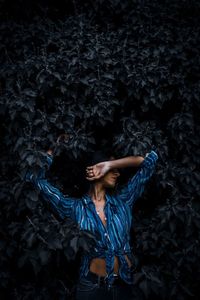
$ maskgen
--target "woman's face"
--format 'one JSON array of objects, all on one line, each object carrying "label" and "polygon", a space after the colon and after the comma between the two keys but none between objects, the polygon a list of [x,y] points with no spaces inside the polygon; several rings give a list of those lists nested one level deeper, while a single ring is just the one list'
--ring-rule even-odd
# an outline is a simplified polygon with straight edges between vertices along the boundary
[{"label": "woman's face", "polygon": [[120,174],[118,170],[119,169],[113,169],[109,171],[100,179],[105,188],[111,188],[115,187],[118,175],[119,177],[120,175]]}]

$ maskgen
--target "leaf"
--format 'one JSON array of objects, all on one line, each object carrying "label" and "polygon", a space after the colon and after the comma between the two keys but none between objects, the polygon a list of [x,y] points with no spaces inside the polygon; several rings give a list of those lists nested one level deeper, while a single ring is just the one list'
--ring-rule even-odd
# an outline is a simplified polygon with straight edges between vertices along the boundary
[{"label": "leaf", "polygon": [[155,276],[151,274],[150,277],[151,280],[157,283],[161,286],[163,285],[163,284],[160,279]]},{"label": "leaf", "polygon": [[108,79],[114,80],[116,78],[111,74],[105,73],[107,74],[103,74],[102,77]]},{"label": "leaf", "polygon": [[89,83],[87,78],[81,78],[80,81],[82,83],[85,85],[89,86]]},{"label": "leaf", "polygon": [[33,244],[36,240],[36,236],[35,232],[32,232],[29,236],[27,240],[27,245],[29,248],[32,247]]},{"label": "leaf", "polygon": [[59,73],[57,72],[55,72],[51,74],[55,75],[53,76],[56,77],[60,82],[62,79]]},{"label": "leaf", "polygon": [[37,96],[37,92],[30,89],[26,89],[23,91],[25,95],[32,97],[36,97]]},{"label": "leaf", "polygon": [[79,237],[77,236],[76,236],[70,241],[70,246],[71,246],[76,254],[78,247],[78,241]]},{"label": "leaf", "polygon": [[48,250],[40,249],[39,249],[38,253],[39,251],[39,257],[42,265],[46,265],[48,263],[49,259],[49,251]]},{"label": "leaf", "polygon": [[146,299],[148,299],[149,293],[150,293],[148,285],[147,280],[144,280],[139,283],[139,287],[142,291],[144,294]]},{"label": "leaf", "polygon": [[31,191],[29,192],[28,192],[27,196],[33,201],[38,201],[38,195],[37,191]]},{"label": "leaf", "polygon": [[32,165],[34,161],[34,155],[28,155],[26,159],[29,165],[32,166]]}]

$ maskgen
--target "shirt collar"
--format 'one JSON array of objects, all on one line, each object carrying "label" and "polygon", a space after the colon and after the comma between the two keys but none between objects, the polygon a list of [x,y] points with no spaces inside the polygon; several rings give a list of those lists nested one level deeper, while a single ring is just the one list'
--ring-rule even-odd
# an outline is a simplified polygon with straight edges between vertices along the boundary
[{"label": "shirt collar", "polygon": [[[82,198],[83,198],[83,200],[86,205],[90,205],[92,202],[93,204],[93,202],[89,194],[87,193],[85,193]],[[106,193],[105,195],[106,199],[106,203],[110,203],[110,205],[117,206],[117,205],[114,200],[112,196]]]}]

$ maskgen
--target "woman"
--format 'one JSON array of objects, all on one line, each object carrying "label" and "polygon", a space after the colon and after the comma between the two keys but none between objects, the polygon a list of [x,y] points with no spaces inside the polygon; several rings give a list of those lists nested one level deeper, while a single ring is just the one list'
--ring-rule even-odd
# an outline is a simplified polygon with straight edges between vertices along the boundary
[{"label": "woman", "polygon": [[[128,300],[133,299],[131,288],[133,281],[133,274],[135,261],[129,245],[132,214],[132,208],[135,201],[142,195],[145,185],[154,172],[158,156],[156,152],[152,150],[145,157],[139,156],[130,156],[115,160],[113,156],[109,156],[100,151],[95,152],[90,161],[90,165],[86,169],[86,178],[90,183],[90,187],[87,193],[83,195],[80,199],[65,196],[45,179],[45,174],[44,169],[35,176],[29,170],[24,180],[31,181],[35,186],[39,188],[45,200],[52,204],[53,209],[63,218],[69,217],[76,221],[82,230],[89,230],[94,233],[99,232],[99,237],[96,241],[96,245],[92,252],[83,256],[80,269],[79,278],[76,288],[76,300],[96,300],[100,299],[109,300],[125,299]],[[116,185],[117,177],[120,176],[119,169],[127,167],[140,167],[135,175],[130,178],[127,184],[123,186],[119,192],[115,194],[110,192]],[[52,164],[54,151],[50,148],[47,152],[47,157],[48,166]]]}]

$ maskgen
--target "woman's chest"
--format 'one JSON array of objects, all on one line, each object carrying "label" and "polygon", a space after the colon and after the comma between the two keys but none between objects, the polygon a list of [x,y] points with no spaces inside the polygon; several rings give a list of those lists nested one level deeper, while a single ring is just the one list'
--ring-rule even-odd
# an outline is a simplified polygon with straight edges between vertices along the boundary
[{"label": "woman's chest", "polygon": [[76,215],[76,220],[82,230],[89,230],[94,232],[97,231],[103,234],[106,232],[110,234],[116,234],[122,237],[130,231],[131,221],[131,217],[130,213],[128,209],[125,205],[123,206],[117,206],[105,205],[104,209],[100,209],[94,205],[88,207],[83,205],[79,210],[79,211]]}]

